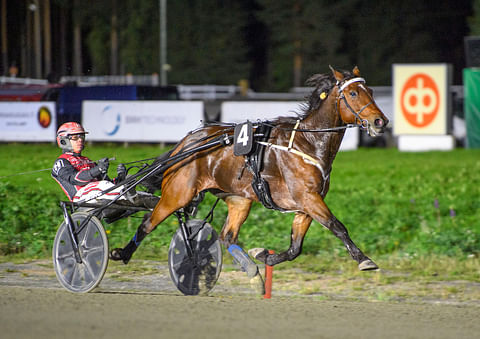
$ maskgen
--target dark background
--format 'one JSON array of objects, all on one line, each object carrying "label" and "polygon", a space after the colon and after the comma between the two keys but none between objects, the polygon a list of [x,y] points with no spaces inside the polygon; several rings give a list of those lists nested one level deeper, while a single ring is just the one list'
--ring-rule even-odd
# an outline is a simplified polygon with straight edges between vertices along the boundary
[{"label": "dark background", "polygon": [[[310,74],[327,72],[329,63],[337,68],[351,69],[357,64],[372,86],[391,85],[391,67],[393,63],[449,63],[453,65],[454,84],[462,84],[462,70],[465,66],[464,37],[474,33],[475,0],[446,1],[418,0],[389,1],[331,0],[169,0],[167,4],[167,61],[169,66],[168,79],[169,84],[209,84],[224,85],[237,84],[242,79],[248,80],[250,87],[257,91],[284,91],[294,86],[302,86]],[[7,75],[11,65],[16,64],[19,77],[48,78],[55,82],[61,75],[111,75],[160,73],[160,0],[96,0],[0,0],[4,5],[1,9],[1,20],[6,23],[6,46],[2,43],[2,61],[0,65],[0,75]]]}]

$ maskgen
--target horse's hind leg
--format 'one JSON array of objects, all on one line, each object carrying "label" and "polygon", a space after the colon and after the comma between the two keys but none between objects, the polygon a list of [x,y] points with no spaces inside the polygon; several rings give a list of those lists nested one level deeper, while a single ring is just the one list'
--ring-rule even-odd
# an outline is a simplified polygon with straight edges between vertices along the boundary
[{"label": "horse's hind leg", "polygon": [[228,213],[227,218],[223,227],[220,235],[220,239],[223,244],[227,248],[231,245],[237,243],[238,234],[241,226],[245,221],[249,214],[252,203],[252,201],[248,199],[242,197],[236,196],[229,196],[225,198],[226,205],[227,203]]},{"label": "horse's hind leg", "polygon": [[249,251],[252,256],[258,260],[263,262],[268,265],[272,266],[287,260],[291,261],[301,254],[302,247],[304,238],[307,232],[312,221],[311,217],[305,214],[301,213],[297,213],[292,224],[291,239],[290,247],[287,251],[276,254],[269,254],[267,250],[263,249],[253,249]]},{"label": "horse's hind leg", "polygon": [[113,249],[110,253],[110,259],[115,260],[121,260],[126,264],[128,263],[134,253],[146,236],[150,233],[164,220],[170,215],[179,209],[187,205],[195,196],[196,192],[193,187],[188,188],[183,177],[178,180],[172,180],[163,188],[160,200],[152,213],[146,213],[135,234],[128,244],[123,248],[119,248]]},{"label": "horse's hind leg", "polygon": [[220,235],[220,240],[229,252],[247,274],[250,279],[251,286],[255,289],[258,294],[263,295],[265,292],[263,278],[259,272],[258,267],[255,263],[242,248],[236,245],[240,228],[245,221],[249,214],[252,202],[251,200],[237,196],[230,196],[225,199],[228,209],[228,215]]}]

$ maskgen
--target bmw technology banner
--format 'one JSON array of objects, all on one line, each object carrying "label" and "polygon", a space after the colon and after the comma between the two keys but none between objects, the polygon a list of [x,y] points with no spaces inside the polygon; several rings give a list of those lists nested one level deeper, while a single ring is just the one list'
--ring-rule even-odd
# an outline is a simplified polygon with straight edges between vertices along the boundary
[{"label": "bmw technology banner", "polygon": [[84,101],[82,109],[82,124],[89,133],[88,139],[94,141],[139,142],[176,142],[180,140],[190,131],[199,127],[203,118],[204,107],[203,102],[197,101],[182,102],[177,101]]}]

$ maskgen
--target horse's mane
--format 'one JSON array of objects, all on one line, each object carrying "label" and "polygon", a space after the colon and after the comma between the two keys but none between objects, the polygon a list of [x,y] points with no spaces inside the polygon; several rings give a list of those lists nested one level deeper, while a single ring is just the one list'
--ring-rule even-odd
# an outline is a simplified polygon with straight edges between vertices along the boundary
[{"label": "horse's mane", "polygon": [[[309,97],[306,98],[307,104],[305,108],[303,113],[306,115],[310,111],[319,109],[323,102],[328,96],[335,85],[336,84],[336,80],[332,73],[326,74],[316,74],[312,76],[306,81],[306,85],[314,87],[314,88]],[[355,77],[350,71],[340,70],[346,80]],[[325,96],[323,97],[322,93],[325,93]]]},{"label": "horse's mane", "polygon": [[[324,74],[316,74],[307,79],[305,83],[308,87],[313,87],[312,93],[305,97],[305,102],[300,107],[300,111],[296,113],[298,117],[297,118],[289,117],[280,117],[274,121],[280,123],[295,123],[297,119],[304,120],[312,110],[318,110],[330,93],[337,81],[331,72]],[[355,77],[350,71],[340,70],[346,80]],[[321,94],[325,92],[324,96]]]}]

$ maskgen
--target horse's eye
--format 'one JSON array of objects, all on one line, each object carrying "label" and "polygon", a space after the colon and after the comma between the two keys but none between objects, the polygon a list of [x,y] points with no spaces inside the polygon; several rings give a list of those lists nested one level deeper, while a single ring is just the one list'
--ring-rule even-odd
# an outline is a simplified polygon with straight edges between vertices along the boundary
[{"label": "horse's eye", "polygon": [[356,97],[357,96],[357,92],[353,91],[350,91],[350,96],[352,97]]}]

